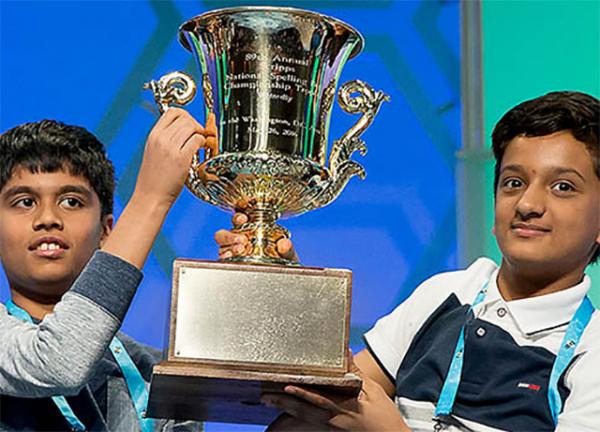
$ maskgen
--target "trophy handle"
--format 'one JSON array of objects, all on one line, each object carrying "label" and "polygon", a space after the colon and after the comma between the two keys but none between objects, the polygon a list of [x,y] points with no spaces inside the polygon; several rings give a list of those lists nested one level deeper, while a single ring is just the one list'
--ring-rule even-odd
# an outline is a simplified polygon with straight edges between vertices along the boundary
[{"label": "trophy handle", "polygon": [[196,94],[197,87],[192,77],[186,73],[176,71],[165,74],[157,80],[152,80],[143,85],[144,91],[149,89],[153,92],[154,99],[161,114],[163,114],[170,106],[175,104],[183,106],[192,101]]},{"label": "trophy handle", "polygon": [[363,156],[367,153],[367,148],[364,142],[360,137],[371,124],[381,105],[385,101],[389,101],[390,97],[382,91],[376,91],[368,84],[359,80],[354,80],[346,83],[341,86],[338,93],[338,102],[342,109],[351,114],[363,113],[354,125],[339,139],[334,141],[329,159],[329,168],[331,175],[331,183],[319,198],[318,205],[325,206],[335,199],[341,192],[351,177],[358,175],[362,180],[366,175],[364,168],[357,162],[350,159],[353,153],[359,151]]},{"label": "trophy handle", "polygon": [[[196,94],[197,90],[196,84],[191,76],[178,70],[164,75],[157,80],[151,80],[143,85],[143,90],[151,90],[156,104],[161,115],[172,106],[177,105],[183,106],[192,101]],[[215,200],[209,195],[204,186],[200,161],[197,152],[192,159],[186,184],[198,197],[212,204],[217,204]],[[206,158],[210,158],[210,154],[207,153]],[[206,152],[211,151],[206,148]]]}]

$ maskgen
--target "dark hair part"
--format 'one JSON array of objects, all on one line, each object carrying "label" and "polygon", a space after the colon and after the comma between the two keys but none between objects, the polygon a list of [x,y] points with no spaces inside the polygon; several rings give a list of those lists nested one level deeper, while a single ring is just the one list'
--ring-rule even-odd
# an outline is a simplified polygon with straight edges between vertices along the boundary
[{"label": "dark hair part", "polygon": [[[552,92],[537,98],[523,102],[507,112],[496,125],[492,134],[492,145],[494,156],[496,161],[494,179],[494,193],[496,193],[503,156],[510,141],[519,136],[532,137],[544,136],[561,131],[569,131],[575,139],[585,144],[595,167],[596,174],[600,179],[600,151],[599,147],[600,125],[600,101],[596,98],[585,93],[570,91],[562,91],[558,92]],[[600,248],[597,247],[590,262],[596,262],[600,255]]]},{"label": "dark hair part", "polygon": [[108,159],[103,145],[92,133],[81,127],[68,125],[54,120],[43,120],[38,122],[26,123],[13,128],[0,135],[0,190],[6,185],[16,169],[21,168],[27,169],[33,173],[41,172],[50,173],[66,169],[70,174],[85,177],[99,197],[101,208],[101,217],[113,213],[113,197],[115,184],[114,177],[114,167]]}]

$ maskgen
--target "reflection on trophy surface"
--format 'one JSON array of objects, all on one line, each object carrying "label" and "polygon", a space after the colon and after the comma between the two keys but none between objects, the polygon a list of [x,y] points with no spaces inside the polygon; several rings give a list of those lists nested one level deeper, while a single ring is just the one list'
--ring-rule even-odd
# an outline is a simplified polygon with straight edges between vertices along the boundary
[{"label": "reflection on trophy surface", "polygon": [[[276,242],[289,234],[276,220],[297,215],[332,203],[353,176],[365,177],[364,169],[349,157],[355,152],[367,152],[361,137],[387,96],[356,80],[342,85],[337,98],[344,111],[362,116],[328,151],[329,122],[339,76],[345,62],[360,53],[364,44],[360,34],[345,23],[313,12],[287,8],[248,7],[217,10],[193,18],[180,26],[180,43],[195,55],[201,71],[200,84],[207,112],[216,114],[218,147],[206,151],[204,159],[194,158],[186,185],[200,199],[229,211],[241,211],[248,215],[248,222],[234,230],[250,238],[243,256],[230,259],[228,264],[176,259],[174,270],[174,286],[168,358],[154,370],[149,407],[150,415],[247,423],[268,423],[277,414],[271,409],[257,404],[262,391],[279,391],[287,383],[305,384],[355,394],[360,387],[360,380],[348,371],[348,344],[351,272],[343,270],[304,268],[277,255]],[[184,105],[195,96],[195,82],[185,74],[174,72],[147,84],[162,111],[172,104]]]}]

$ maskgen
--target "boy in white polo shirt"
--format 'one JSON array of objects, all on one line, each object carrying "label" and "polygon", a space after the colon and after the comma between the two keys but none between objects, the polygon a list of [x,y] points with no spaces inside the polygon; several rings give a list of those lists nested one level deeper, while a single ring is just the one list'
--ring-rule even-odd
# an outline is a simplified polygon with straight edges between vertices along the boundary
[{"label": "boy in white polo shirt", "polygon": [[[364,336],[368,348],[353,358],[365,381],[359,399],[347,401],[290,386],[285,389],[289,395],[265,395],[263,401],[290,413],[271,426],[271,430],[325,430],[333,426],[343,430],[423,430],[600,431],[600,314],[594,310],[586,294],[591,284],[583,270],[598,259],[600,238],[599,100],[579,92],[556,92],[523,103],[510,110],[497,124],[492,137],[495,160],[495,235],[503,255],[500,267],[486,258],[479,259],[465,270],[436,275],[419,286],[410,297]],[[221,232],[218,236],[224,254],[235,254],[237,244]]]}]

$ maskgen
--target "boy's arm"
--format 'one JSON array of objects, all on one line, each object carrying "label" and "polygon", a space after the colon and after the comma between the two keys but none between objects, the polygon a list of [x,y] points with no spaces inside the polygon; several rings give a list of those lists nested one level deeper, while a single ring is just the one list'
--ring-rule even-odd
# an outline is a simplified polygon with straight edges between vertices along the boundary
[{"label": "boy's arm", "polygon": [[56,394],[74,394],[85,384],[95,364],[102,356],[120,325],[141,278],[141,269],[168,211],[184,186],[193,154],[206,143],[204,134],[209,135],[185,110],[171,108],[159,119],[149,136],[134,193],[112,233],[102,247],[103,252],[97,252],[69,291],[57,305],[53,313],[49,315],[37,326],[21,322],[8,315],[4,306],[0,306],[0,393],[20,397],[44,397]]},{"label": "boy's arm", "polygon": [[130,302],[141,279],[141,272],[133,266],[119,258],[103,252],[96,252],[71,289],[56,306],[54,312],[50,314],[38,325],[21,322],[8,314],[4,306],[0,304],[0,338],[2,345],[0,352],[0,394],[22,397],[44,397],[60,394],[64,395],[75,394],[86,382],[95,364],[102,356],[115,333],[120,326]]},{"label": "boy's arm", "polygon": [[394,386],[376,361],[367,350],[363,350],[354,357],[353,371],[361,376],[364,384],[357,398],[351,398],[329,394],[322,394],[315,391],[293,386],[285,386],[285,394],[265,394],[262,399],[264,404],[283,410],[285,414],[274,422],[267,430],[272,432],[292,430],[324,430],[333,427],[337,430],[383,432],[381,431],[411,432],[391,397],[395,394]]},{"label": "boy's arm", "polygon": [[390,398],[395,396],[395,391],[396,389],[394,383],[390,380],[388,376],[368,350],[362,350],[353,357],[354,363],[362,373],[362,375],[367,377],[379,384]]},{"label": "boy's arm", "polygon": [[120,257],[138,268],[142,267],[155,239],[170,208],[180,193],[186,180],[193,155],[211,139],[206,140],[204,135],[217,134],[213,116],[208,120],[213,127],[207,131],[199,124],[183,109],[171,108],[162,115],[149,135],[134,192],[132,197],[102,248],[104,251]]}]

